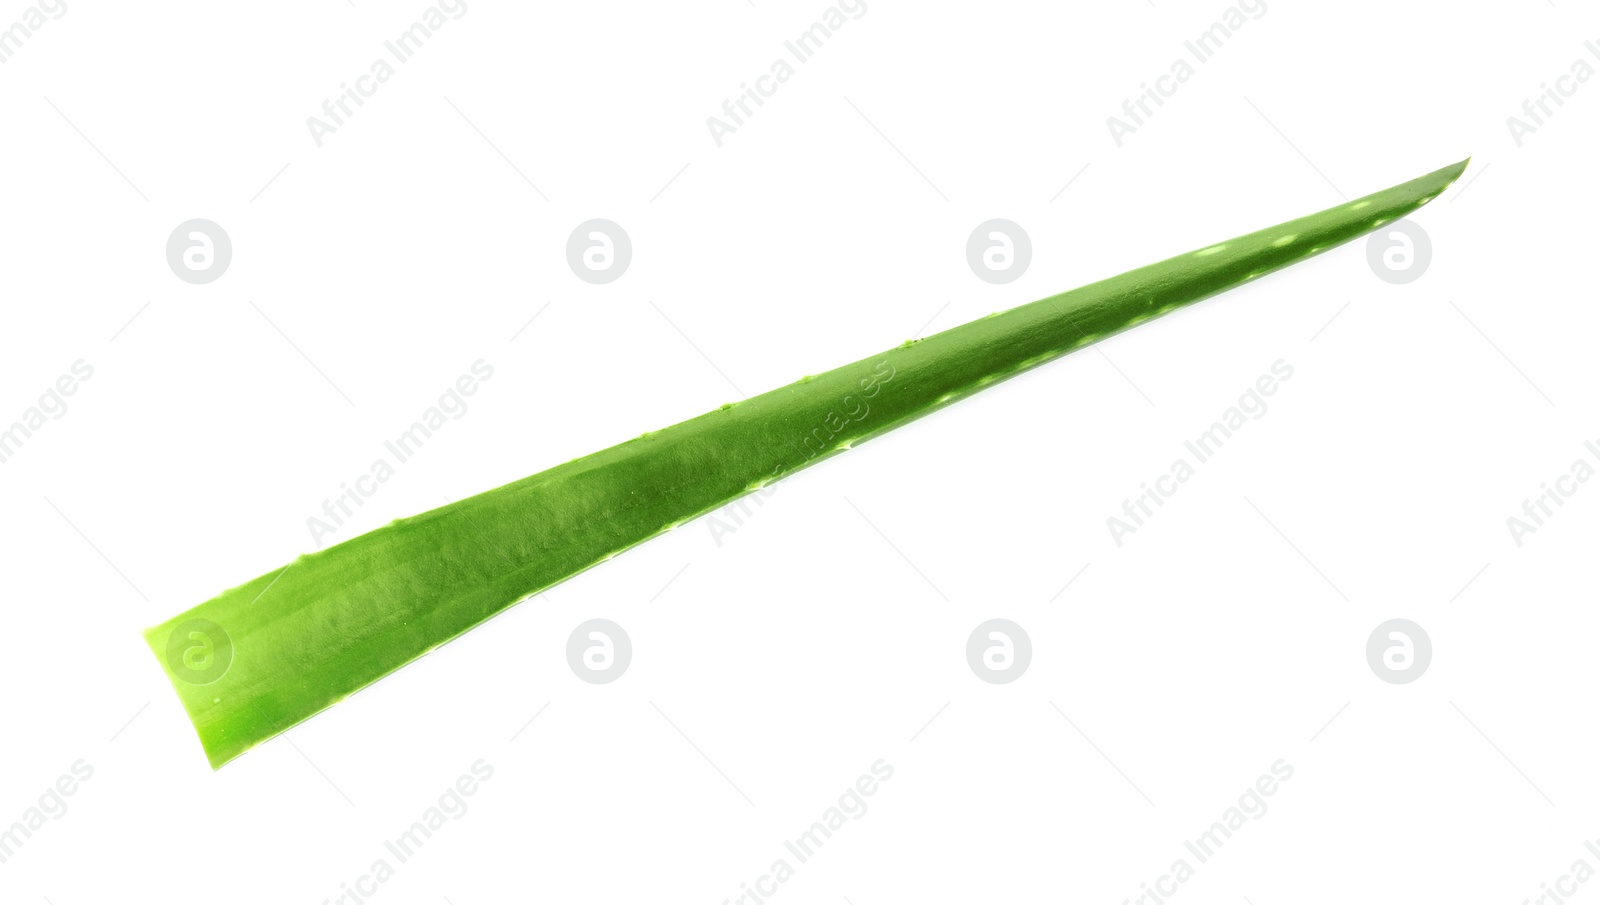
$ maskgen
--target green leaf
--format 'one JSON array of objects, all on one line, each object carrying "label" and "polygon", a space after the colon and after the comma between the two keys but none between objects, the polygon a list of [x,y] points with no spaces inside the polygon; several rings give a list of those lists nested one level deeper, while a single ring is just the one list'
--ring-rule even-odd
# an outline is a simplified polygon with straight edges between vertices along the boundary
[{"label": "green leaf", "polygon": [[1463,162],[1313,215],[1207,247],[984,318],[654,432],[464,500],[405,519],[307,556],[211,599],[145,633],[191,718],[215,768],[513,605],[626,549],[773,481],[1017,374],[1155,317],[1319,253],[1409,214],[1441,193],[1467,167]]}]

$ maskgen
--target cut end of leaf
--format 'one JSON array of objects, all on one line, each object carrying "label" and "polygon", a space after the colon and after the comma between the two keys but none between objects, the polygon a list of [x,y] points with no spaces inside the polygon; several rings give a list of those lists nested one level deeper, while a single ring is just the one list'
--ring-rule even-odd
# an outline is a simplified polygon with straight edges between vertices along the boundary
[{"label": "cut end of leaf", "polygon": [[[177,631],[187,628],[173,619],[165,623],[145,629],[141,634],[169,681],[188,715],[212,769],[216,770],[230,759],[209,743],[200,723],[200,715],[195,705],[199,700],[193,696],[194,685],[179,675],[170,662],[174,653],[181,665],[188,654],[185,644],[189,643],[187,630],[180,636]],[[205,634],[196,626],[196,634]],[[186,662],[199,663],[191,658]]]}]

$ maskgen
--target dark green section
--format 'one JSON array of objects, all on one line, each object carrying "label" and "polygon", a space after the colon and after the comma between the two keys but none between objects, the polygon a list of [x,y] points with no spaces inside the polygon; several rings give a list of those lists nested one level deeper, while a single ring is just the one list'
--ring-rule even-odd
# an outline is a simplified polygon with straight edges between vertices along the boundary
[{"label": "dark green section", "polygon": [[766,482],[928,413],[977,390],[1161,314],[1241,284],[1404,217],[1443,191],[1466,167],[1465,161],[1363,199],[978,320],[572,461],[494,490],[406,519],[321,551],[232,589],[146,632],[149,645],[166,667],[215,768],[515,603],[688,519],[706,513]]}]

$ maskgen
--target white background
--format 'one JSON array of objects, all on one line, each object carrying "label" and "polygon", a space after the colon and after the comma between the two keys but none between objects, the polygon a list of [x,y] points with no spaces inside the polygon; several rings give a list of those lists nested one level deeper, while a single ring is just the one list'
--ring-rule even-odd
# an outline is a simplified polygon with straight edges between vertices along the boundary
[{"label": "white background", "polygon": [[[0,470],[5,593],[0,609],[0,828],[19,818],[80,758],[94,774],[0,869],[0,900],[68,905],[136,899],[284,903],[334,900],[477,759],[494,769],[469,806],[375,892],[378,903],[721,901],[738,896],[877,759],[894,767],[868,805],[774,893],[780,902],[1125,901],[1150,884],[1277,759],[1295,771],[1255,818],[1175,893],[1185,903],[1524,901],[1565,873],[1600,831],[1594,758],[1593,565],[1600,485],[1587,484],[1519,548],[1505,523],[1597,439],[1592,166],[1600,86],[1585,84],[1519,148],[1505,121],[1600,39],[1600,19],[1575,2],[1270,4],[1119,148],[1105,120],[1182,55],[1225,4],[881,3],[851,21],[719,149],[704,122],[825,11],[824,3],[468,5],[319,149],[304,123],[425,10],[419,3],[97,4],[73,0],[0,67],[5,128],[0,423],[16,419],[79,358],[94,375]],[[693,522],[516,608],[213,774],[140,630],[314,548],[306,522],[480,357],[494,378],[337,536],[344,538],[941,328],[1371,192],[1474,154],[1467,177],[1416,216],[1434,243],[1430,270],[1408,286],[1377,279],[1360,241],[1031,373],[785,481],[733,535]],[[1269,406],[1119,548],[1105,524],[1279,358],[1295,369]],[[635,646],[629,671],[609,686],[580,683],[562,652],[573,627],[596,616],[621,623]],[[980,683],[964,659],[968,633],[997,616],[1018,621],[1033,640],[1032,667],[1012,685]],[[974,225],[997,216],[1020,222],[1033,241],[1033,265],[1010,285],[981,283],[963,253]],[[635,257],[616,283],[581,283],[563,257],[573,226],[601,216],[627,228]],[[201,216],[228,230],[234,260],[214,284],[180,282],[163,257],[173,227]],[[1412,618],[1433,638],[1432,667],[1411,685],[1381,683],[1364,656],[1374,626]]]}]

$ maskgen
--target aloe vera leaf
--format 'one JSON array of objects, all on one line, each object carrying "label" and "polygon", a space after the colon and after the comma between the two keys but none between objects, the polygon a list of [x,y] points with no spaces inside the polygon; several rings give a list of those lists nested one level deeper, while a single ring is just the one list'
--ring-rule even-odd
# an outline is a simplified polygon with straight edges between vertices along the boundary
[{"label": "aloe vera leaf", "polygon": [[516,603],[620,552],[806,465],[826,458],[1014,375],[1147,320],[1289,265],[1408,215],[1443,191],[1467,166],[1463,162],[1325,211],[1182,255],[975,321],[614,446],[484,493],[405,519],[308,555],[207,601],[144,633],[166,670],[215,768]]}]

